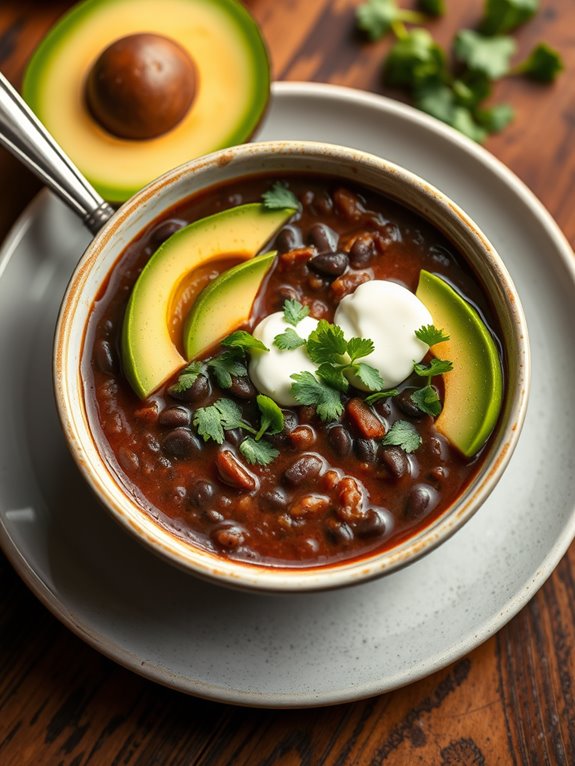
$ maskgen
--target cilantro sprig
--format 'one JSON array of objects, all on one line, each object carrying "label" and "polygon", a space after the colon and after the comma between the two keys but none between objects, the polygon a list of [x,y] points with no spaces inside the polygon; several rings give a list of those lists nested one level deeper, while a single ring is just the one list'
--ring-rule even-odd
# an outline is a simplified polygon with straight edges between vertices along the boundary
[{"label": "cilantro sprig", "polygon": [[[413,370],[415,374],[426,379],[425,385],[413,392],[410,396],[411,402],[423,413],[436,417],[440,414],[442,407],[438,391],[432,384],[432,378],[450,372],[453,368],[452,362],[448,360],[442,360],[436,357],[432,357],[429,363],[414,363]],[[442,329],[438,329],[433,325],[426,325],[415,331],[416,337],[430,347],[449,340],[449,336]]]},{"label": "cilantro sprig", "polygon": [[401,420],[396,420],[381,442],[385,446],[398,446],[407,453],[411,453],[418,449],[422,442],[422,438],[413,424],[407,421]]},{"label": "cilantro sprig", "polygon": [[262,202],[266,210],[274,210],[286,208],[291,208],[297,211],[300,207],[300,203],[294,193],[290,191],[286,184],[281,182],[275,182],[271,188],[262,194]]},{"label": "cilantro sprig", "polygon": [[[506,104],[496,104],[486,108],[483,103],[491,94],[493,84],[502,77],[520,75],[542,83],[552,83],[564,67],[560,54],[545,43],[539,43],[522,63],[512,66],[511,59],[516,50],[516,42],[508,34],[532,18],[539,9],[539,0],[485,0],[483,14],[478,30],[460,29],[453,41],[453,57],[448,55],[423,25],[429,18],[401,8],[396,0],[368,0],[357,8],[356,25],[373,41],[391,32],[395,39],[384,63],[384,80],[389,85],[407,90],[416,106],[480,143],[490,134],[503,130],[514,117],[513,108]],[[443,0],[419,0],[418,7],[430,16],[440,15],[445,11]]]},{"label": "cilantro sprig", "polygon": [[238,405],[230,399],[220,398],[211,405],[197,409],[194,413],[193,424],[199,436],[206,442],[210,440],[222,445],[225,439],[225,431],[239,429],[251,434],[240,443],[239,449],[242,455],[251,463],[262,465],[266,465],[273,461],[280,452],[268,442],[261,441],[265,434],[273,435],[282,431],[284,427],[284,415],[278,405],[270,398],[261,394],[256,397],[257,406],[260,412],[260,422],[258,430],[243,419],[241,411]]}]

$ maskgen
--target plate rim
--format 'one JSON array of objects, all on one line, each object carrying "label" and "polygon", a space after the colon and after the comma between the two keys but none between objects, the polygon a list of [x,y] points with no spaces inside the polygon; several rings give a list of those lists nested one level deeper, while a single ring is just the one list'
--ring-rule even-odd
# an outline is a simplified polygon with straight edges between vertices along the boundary
[{"label": "plate rim", "polygon": [[[315,696],[307,692],[301,695],[274,693],[259,694],[256,690],[242,691],[179,675],[158,663],[144,661],[111,638],[83,625],[40,577],[8,532],[4,524],[0,522],[0,547],[19,576],[45,607],[62,623],[90,646],[125,668],[147,679],[181,692],[212,701],[241,706],[268,708],[294,708],[327,706],[357,701],[388,692],[419,680],[458,660],[491,637],[523,608],[550,576],[575,536],[575,506],[567,523],[547,553],[534,575],[529,577],[520,589],[511,595],[502,607],[445,650],[428,657],[396,674],[357,689],[351,686]],[[569,242],[545,206],[516,175],[491,153],[437,120],[407,105],[384,96],[340,85],[291,81],[272,83],[272,97],[296,97],[337,98],[349,103],[377,109],[408,121],[457,145],[461,150],[475,158],[521,199],[554,243],[556,251],[575,284],[575,259]],[[44,188],[28,205],[14,223],[0,247],[0,280],[12,254],[40,209],[46,205],[50,192]]]}]

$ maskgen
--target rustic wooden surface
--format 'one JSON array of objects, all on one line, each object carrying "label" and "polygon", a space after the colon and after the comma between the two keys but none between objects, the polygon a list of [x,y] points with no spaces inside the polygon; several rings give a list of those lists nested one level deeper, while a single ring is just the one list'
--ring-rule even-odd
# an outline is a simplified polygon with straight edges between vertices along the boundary
[{"label": "rustic wooden surface", "polygon": [[[26,589],[0,553],[0,763],[6,766],[29,764],[97,764],[186,764],[254,766],[424,764],[479,766],[483,764],[575,764],[575,551],[573,547],[546,584],[515,619],[490,640],[454,665],[406,688],[368,701],[308,711],[268,711],[240,709],[189,698],[143,680],[97,654],[57,622]],[[518,34],[522,52],[542,38],[563,51],[568,69],[555,86],[546,89],[513,78],[498,86],[498,95],[514,104],[518,119],[504,134],[489,140],[488,148],[518,174],[544,202],[571,242],[575,243],[575,5],[572,0],[542,0],[542,13]],[[385,93],[380,80],[381,59],[387,43],[365,44],[353,33],[354,0],[248,0],[247,4],[261,25],[271,51],[275,79],[328,81]],[[0,7],[0,69],[18,85],[26,59],[47,29],[71,3],[61,0],[2,0]],[[37,182],[4,153],[0,152],[0,239],[39,187]],[[480,14],[481,0],[447,0],[448,16],[432,25],[438,39],[447,44],[457,27],[474,24]]]}]

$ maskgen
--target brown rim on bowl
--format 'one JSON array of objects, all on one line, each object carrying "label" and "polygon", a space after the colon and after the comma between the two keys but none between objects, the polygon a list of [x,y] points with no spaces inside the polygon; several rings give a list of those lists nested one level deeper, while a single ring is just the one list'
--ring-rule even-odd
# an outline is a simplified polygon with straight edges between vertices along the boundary
[{"label": "brown rim on bowl", "polygon": [[[224,150],[178,167],[155,180],[122,206],[88,247],[68,285],[57,324],[54,357],[54,375],[57,406],[68,444],[82,473],[112,516],[136,537],[160,555],[194,574],[231,586],[268,591],[308,591],[334,588],[359,583],[398,569],[430,551],[460,528],[478,509],[494,488],[515,448],[526,412],[530,375],[529,346],[524,315],[515,288],[498,254],[471,219],[441,192],[412,173],[382,159],[357,150],[315,142],[283,141],[250,144]],[[250,564],[227,559],[188,543],[158,523],[129,496],[118,477],[100,454],[89,426],[80,371],[86,321],[97,292],[127,244],[142,228],[178,201],[230,179],[288,170],[337,176],[371,187],[421,215],[450,239],[479,277],[492,301],[499,321],[507,356],[507,380],[502,414],[483,460],[482,467],[455,502],[434,521],[397,546],[350,561],[317,567],[286,568]]]}]

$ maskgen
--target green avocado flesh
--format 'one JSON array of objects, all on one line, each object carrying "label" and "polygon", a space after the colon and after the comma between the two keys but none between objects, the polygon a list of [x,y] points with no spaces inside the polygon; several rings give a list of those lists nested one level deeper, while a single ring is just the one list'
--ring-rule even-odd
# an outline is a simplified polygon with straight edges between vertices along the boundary
[{"label": "green avocado flesh", "polygon": [[248,319],[255,299],[263,279],[270,269],[277,251],[270,251],[229,269],[214,280],[200,293],[187,318],[183,334],[186,357],[190,360],[196,358]]},{"label": "green avocado flesh", "polygon": [[[109,201],[122,202],[155,178],[183,163],[216,150],[247,142],[257,127],[269,101],[270,85],[269,57],[257,24],[238,0],[85,0],[76,5],[55,24],[33,54],[25,72],[22,89],[23,96],[34,112],[100,194]],[[182,119],[167,132],[149,139],[125,139],[108,132],[93,115],[87,105],[85,87],[94,63],[109,46],[121,39],[143,32],[164,37],[180,46],[193,61],[197,85],[194,100]],[[135,87],[143,72],[138,69]]]},{"label": "green avocado flesh", "polygon": [[503,384],[501,363],[496,345],[488,329],[474,308],[441,278],[422,269],[416,294],[430,312],[435,326],[444,330],[450,339],[434,346],[432,351],[439,358],[451,360],[454,369],[444,376],[445,394],[443,409],[436,422],[436,428],[465,456],[470,457],[477,453],[485,443],[495,426],[502,406]]},{"label": "green avocado flesh", "polygon": [[[266,210],[262,204],[254,203],[232,208],[192,223],[171,236],[151,257],[135,283],[126,310],[122,331],[122,357],[124,373],[136,394],[144,400],[187,362],[173,342],[169,329],[169,319],[173,310],[173,300],[179,286],[192,270],[208,261],[228,256],[250,259],[271,239],[274,234],[294,213],[293,209]],[[227,333],[226,328],[230,327],[227,317],[221,316],[222,337]],[[205,348],[218,338],[203,344],[201,334],[194,333],[198,344]],[[212,328],[210,337],[215,337]]]}]

